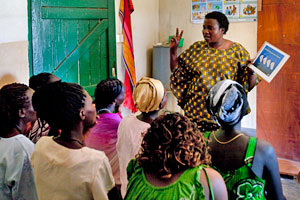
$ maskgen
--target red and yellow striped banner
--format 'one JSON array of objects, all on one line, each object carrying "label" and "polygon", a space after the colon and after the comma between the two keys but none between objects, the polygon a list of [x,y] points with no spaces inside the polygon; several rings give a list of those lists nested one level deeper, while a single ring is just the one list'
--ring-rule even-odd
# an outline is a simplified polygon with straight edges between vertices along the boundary
[{"label": "red and yellow striped banner", "polygon": [[134,60],[134,56],[132,39],[131,18],[131,14],[134,10],[133,5],[131,0],[121,0],[120,3],[120,9],[119,14],[121,18],[122,24],[122,31],[124,39],[123,44],[122,61],[125,67],[125,77],[124,81],[125,89],[125,98],[124,103],[123,105],[131,110],[131,112],[135,112],[136,110],[132,97],[133,90],[136,84],[136,77]]}]

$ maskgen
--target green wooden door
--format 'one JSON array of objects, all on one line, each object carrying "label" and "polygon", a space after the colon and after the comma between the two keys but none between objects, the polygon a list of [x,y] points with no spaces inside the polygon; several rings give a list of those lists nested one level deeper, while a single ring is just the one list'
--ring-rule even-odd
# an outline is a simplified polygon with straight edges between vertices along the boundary
[{"label": "green wooden door", "polygon": [[78,83],[82,86],[93,96],[95,86],[99,81],[116,75],[115,21],[114,0],[82,0],[78,1],[74,0],[29,0],[29,53],[30,75],[34,75],[43,72],[49,72],[54,74],[64,81]]}]

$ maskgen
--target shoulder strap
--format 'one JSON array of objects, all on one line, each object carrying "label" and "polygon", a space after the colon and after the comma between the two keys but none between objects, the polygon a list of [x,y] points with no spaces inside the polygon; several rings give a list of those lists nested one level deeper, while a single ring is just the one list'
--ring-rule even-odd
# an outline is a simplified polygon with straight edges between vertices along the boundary
[{"label": "shoulder strap", "polygon": [[211,132],[209,131],[207,131],[203,133],[203,136],[207,139],[209,139],[211,134]]},{"label": "shoulder strap", "polygon": [[254,154],[255,152],[257,139],[254,137],[249,137],[249,140],[247,150],[244,161],[247,166],[252,167],[252,163]]},{"label": "shoulder strap", "polygon": [[206,168],[203,168],[204,174],[205,172],[206,177],[209,187],[211,199],[214,200],[214,195],[213,191],[209,178],[205,169]]}]

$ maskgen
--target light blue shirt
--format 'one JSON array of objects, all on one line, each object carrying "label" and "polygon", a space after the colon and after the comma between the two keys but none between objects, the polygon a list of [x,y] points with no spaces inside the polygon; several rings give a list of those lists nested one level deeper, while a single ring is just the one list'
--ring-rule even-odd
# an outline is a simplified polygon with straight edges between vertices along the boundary
[{"label": "light blue shirt", "polygon": [[8,138],[0,138],[0,200],[12,200],[10,199],[18,200],[34,200],[38,199],[37,196],[34,181],[33,171],[30,162],[30,158],[34,149],[34,144],[27,138],[23,135],[18,135]]}]

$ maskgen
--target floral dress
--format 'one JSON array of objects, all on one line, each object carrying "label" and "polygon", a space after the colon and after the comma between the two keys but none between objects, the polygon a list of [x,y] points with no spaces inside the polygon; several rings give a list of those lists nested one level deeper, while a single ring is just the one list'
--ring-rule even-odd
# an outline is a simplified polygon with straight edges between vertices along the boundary
[{"label": "floral dress", "polygon": [[252,166],[253,158],[255,152],[257,139],[250,136],[247,150],[244,161],[245,165],[240,168],[233,171],[224,172],[215,167],[212,167],[215,169],[221,174],[225,182],[227,188],[228,194],[228,199],[243,200],[264,200],[265,198],[264,192],[265,184],[265,180],[262,179],[255,175],[251,168]]},{"label": "floral dress", "polygon": [[[248,93],[248,71],[245,63],[250,59],[249,54],[245,48],[238,43],[233,43],[232,47],[224,50],[220,50],[210,47],[206,41],[199,41],[196,42],[178,56],[178,64],[170,78],[170,88],[178,100],[178,104],[185,112],[186,116],[193,119],[197,123],[199,128],[202,132],[215,130],[218,129],[218,125],[213,120],[211,115],[207,112],[205,98],[208,93],[209,89],[219,81],[229,79],[239,82]],[[238,70],[239,66],[240,66],[242,70]]]}]

